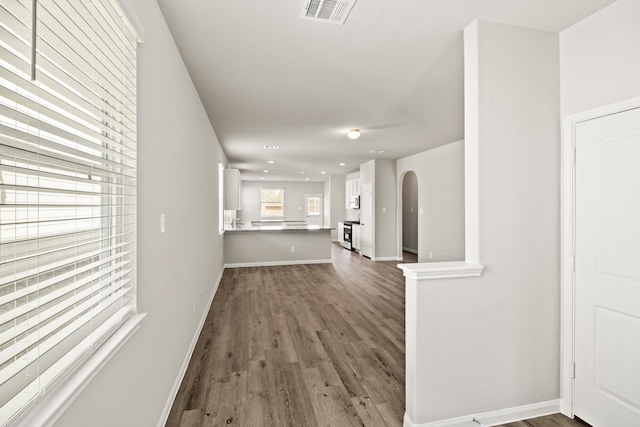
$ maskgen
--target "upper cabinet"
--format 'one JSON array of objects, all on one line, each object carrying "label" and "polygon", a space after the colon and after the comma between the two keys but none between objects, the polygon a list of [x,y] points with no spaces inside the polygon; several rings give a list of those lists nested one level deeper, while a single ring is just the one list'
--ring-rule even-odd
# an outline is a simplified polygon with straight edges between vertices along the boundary
[{"label": "upper cabinet", "polygon": [[345,206],[347,209],[351,208],[351,198],[355,196],[360,196],[360,179],[349,179],[345,181],[346,188],[345,189]]},{"label": "upper cabinet", "polygon": [[241,203],[242,183],[239,169],[224,169],[224,183],[225,187],[224,202],[224,210],[241,210]]}]

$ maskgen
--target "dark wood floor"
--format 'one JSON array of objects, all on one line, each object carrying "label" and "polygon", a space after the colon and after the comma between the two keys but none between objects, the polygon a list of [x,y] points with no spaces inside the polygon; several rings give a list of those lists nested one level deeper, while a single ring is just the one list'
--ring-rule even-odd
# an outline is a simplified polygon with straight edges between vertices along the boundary
[{"label": "dark wood floor", "polygon": [[166,425],[172,427],[237,425],[245,427],[288,426],[401,426],[404,409],[404,281],[396,262],[374,262],[333,244],[333,264],[324,264],[230,269],[226,270]]},{"label": "dark wood floor", "polygon": [[[395,262],[374,262],[333,244],[333,264],[327,264],[229,269],[225,272],[185,376],[175,400],[166,427],[191,427],[233,425],[245,427],[318,426],[401,426],[404,412],[404,279]],[[508,427],[585,427],[580,423],[558,414],[504,425]],[[417,255],[404,252],[404,263],[417,262]]]},{"label": "dark wood floor", "polygon": [[572,419],[560,414],[556,414],[548,416],[506,424],[496,427],[589,427],[589,425],[577,419]]}]

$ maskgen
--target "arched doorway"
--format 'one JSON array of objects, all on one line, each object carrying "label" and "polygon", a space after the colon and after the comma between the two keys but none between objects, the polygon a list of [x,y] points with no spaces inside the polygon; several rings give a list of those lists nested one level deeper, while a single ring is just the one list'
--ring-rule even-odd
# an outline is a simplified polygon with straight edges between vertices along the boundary
[{"label": "arched doorway", "polygon": [[418,262],[418,185],[416,173],[411,170],[404,175],[402,185],[402,258],[403,262],[408,263]]}]

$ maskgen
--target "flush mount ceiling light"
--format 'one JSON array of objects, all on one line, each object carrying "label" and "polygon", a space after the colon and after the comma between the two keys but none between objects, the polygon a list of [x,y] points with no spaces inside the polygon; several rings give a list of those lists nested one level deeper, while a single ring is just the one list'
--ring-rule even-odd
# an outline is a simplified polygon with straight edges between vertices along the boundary
[{"label": "flush mount ceiling light", "polygon": [[347,134],[350,139],[355,139],[359,138],[360,134],[360,130],[356,128],[352,128],[354,129],[350,129]]}]

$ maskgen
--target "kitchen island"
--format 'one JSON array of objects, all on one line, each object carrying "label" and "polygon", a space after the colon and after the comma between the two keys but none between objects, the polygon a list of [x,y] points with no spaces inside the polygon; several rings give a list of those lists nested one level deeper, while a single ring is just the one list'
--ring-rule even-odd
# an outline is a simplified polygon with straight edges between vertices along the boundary
[{"label": "kitchen island", "polygon": [[225,227],[224,242],[224,251],[225,267],[245,267],[319,263],[331,263],[331,227],[309,226],[305,222],[293,221],[254,221],[250,223],[239,223]]}]

